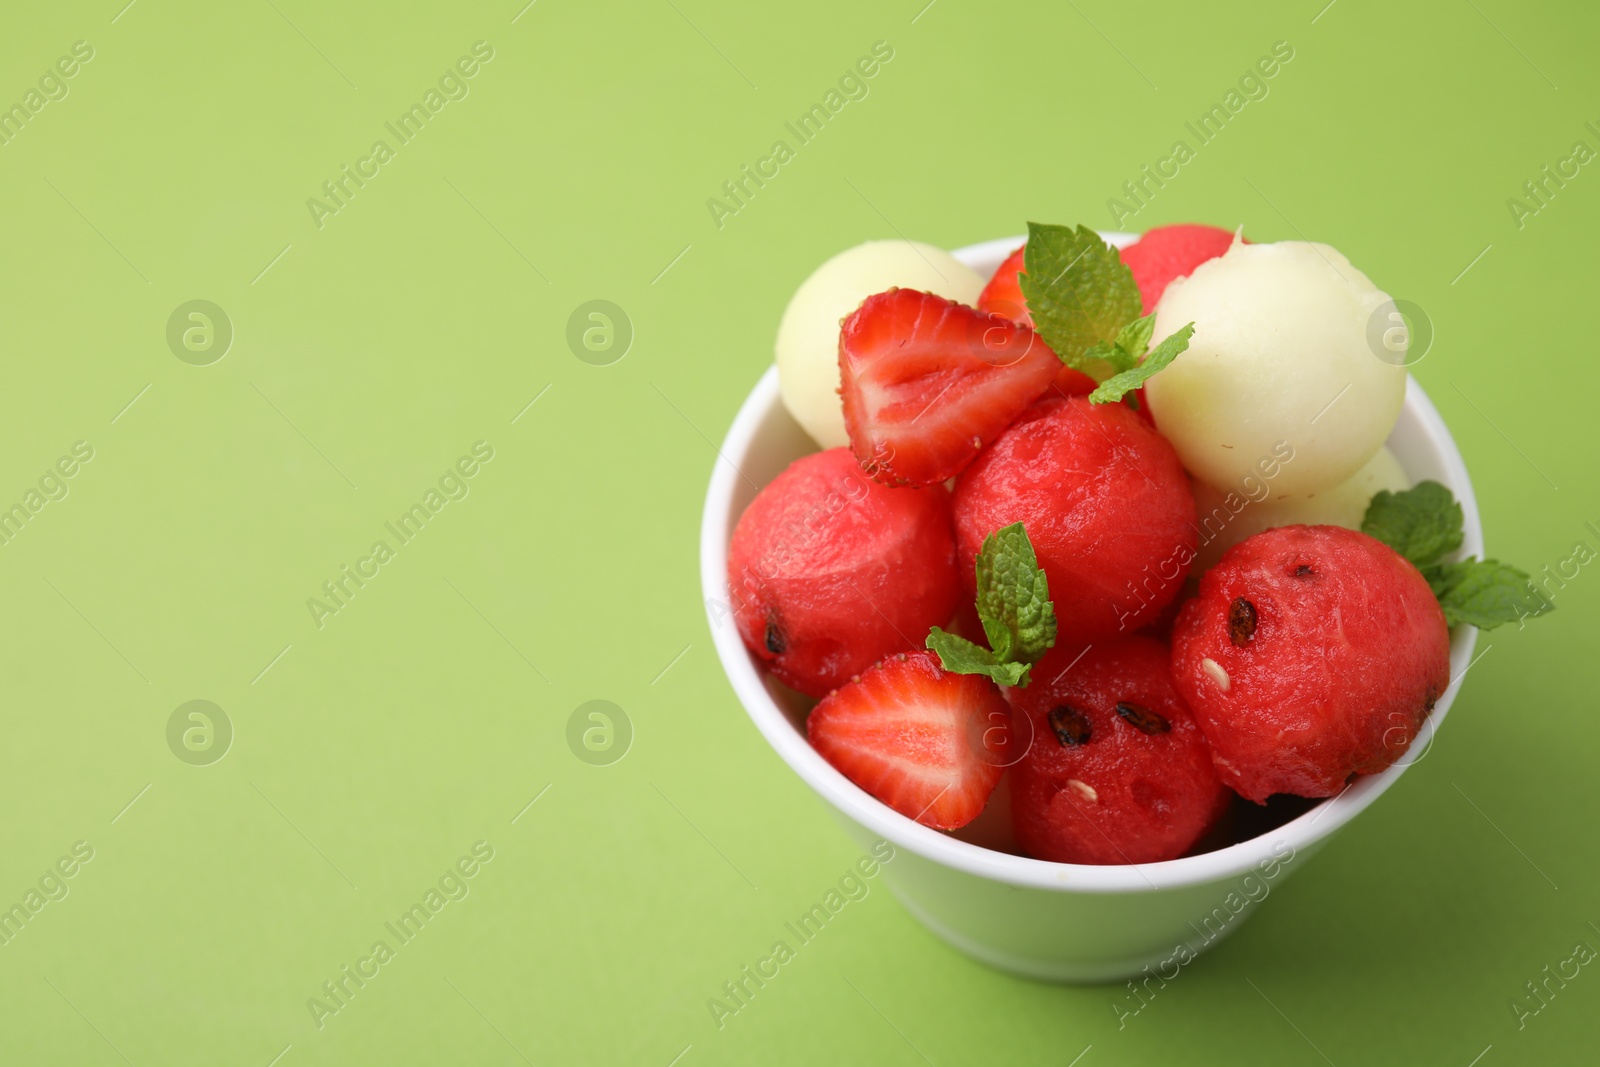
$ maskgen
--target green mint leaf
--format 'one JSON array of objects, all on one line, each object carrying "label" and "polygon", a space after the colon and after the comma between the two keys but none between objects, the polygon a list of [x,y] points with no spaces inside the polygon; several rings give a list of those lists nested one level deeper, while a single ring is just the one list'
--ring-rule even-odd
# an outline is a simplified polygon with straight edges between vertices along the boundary
[{"label": "green mint leaf", "polygon": [[1554,610],[1554,605],[1535,590],[1528,575],[1517,568],[1491,560],[1470,559],[1449,564],[1439,561],[1462,546],[1464,535],[1463,510],[1448,488],[1434,481],[1426,481],[1402,492],[1381,491],[1373,497],[1362,523],[1361,531],[1383,542],[1418,567],[1429,583],[1450,625],[1467,624],[1487,629],[1536,617]]},{"label": "green mint leaf", "polygon": [[999,685],[1013,687],[1025,687],[1030,680],[1031,664],[1014,662],[998,664],[989,672],[992,679]]},{"label": "green mint leaf", "polygon": [[[1098,404],[1118,401],[1127,393],[1136,389],[1157,372],[1169,365],[1176,356],[1186,349],[1194,331],[1194,323],[1189,323],[1162,341],[1136,366],[1122,371],[1103,381],[1089,396],[1090,402]],[[1131,330],[1136,324],[1129,324]]]},{"label": "green mint leaf", "polygon": [[1540,616],[1554,610],[1554,605],[1535,591],[1527,574],[1513,567],[1491,560],[1472,560],[1454,563],[1436,564],[1422,568],[1434,592],[1450,626],[1463,623],[1490,630],[1503,624]]},{"label": "green mint leaf", "polygon": [[1125,327],[1139,318],[1142,305],[1137,285],[1116,249],[1109,246],[1092,229],[1030,223],[1025,255],[1025,271],[1018,280],[1037,331],[1064,362],[1100,381],[1121,370],[1099,345],[1111,346]]},{"label": "green mint leaf", "polygon": [[1055,642],[1056,620],[1045,574],[1038,566],[1035,553],[1022,524],[1018,522],[997,530],[986,537],[976,560],[977,610],[998,662],[1035,663]]},{"label": "green mint leaf", "polygon": [[1361,530],[1392,548],[1421,569],[1434,564],[1462,545],[1464,523],[1462,509],[1447,487],[1433,481],[1424,481],[1411,489],[1400,492],[1381,491],[1372,498],[1362,523]]},{"label": "green mint leaf", "polygon": [[1130,322],[1120,330],[1115,343],[1132,361],[1129,366],[1137,365],[1140,359],[1149,349],[1154,329],[1154,313]]},{"label": "green mint leaf", "polygon": [[995,619],[980,615],[980,621],[997,662],[1008,662],[1016,660],[1013,635],[1011,629]]},{"label": "green mint leaf", "polygon": [[1026,686],[1031,665],[1055,644],[1057,624],[1045,574],[1037,565],[1036,555],[1020,521],[986,536],[975,563],[977,591],[976,608],[991,648],[987,648],[935,626],[931,628],[924,645],[939,655],[943,669],[956,673],[982,674],[1005,686]]},{"label": "green mint leaf", "polygon": [[958,635],[935,626],[931,628],[924,644],[928,649],[937,653],[945,670],[960,673],[987,673],[996,663],[994,653]]},{"label": "green mint leaf", "polygon": [[961,637],[934,626],[930,630],[925,643],[927,648],[938,654],[943,669],[954,673],[987,675],[999,685],[1014,686],[1025,685],[1031,665],[1017,662],[998,662],[993,652]]},{"label": "green mint leaf", "polygon": [[[1085,351],[1082,360],[1084,365],[1103,369],[1105,375],[1115,374],[1134,365],[1137,361],[1130,357],[1127,352],[1114,342],[1099,341]],[[1084,369],[1081,365],[1075,369]]]}]

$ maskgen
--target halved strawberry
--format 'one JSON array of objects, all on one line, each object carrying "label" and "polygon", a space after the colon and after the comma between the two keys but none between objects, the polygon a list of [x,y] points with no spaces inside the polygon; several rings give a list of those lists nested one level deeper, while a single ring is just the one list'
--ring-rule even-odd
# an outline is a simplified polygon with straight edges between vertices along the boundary
[{"label": "halved strawberry", "polygon": [[906,289],[892,289],[870,297],[842,323],[839,352],[844,419],[854,455],[863,468],[878,481],[892,485],[933,485],[956,475],[1049,386],[1063,365],[1031,329],[1003,316],[985,313],[929,293]]},{"label": "halved strawberry", "polygon": [[1011,714],[1000,689],[988,677],[945,672],[933,652],[919,651],[891,656],[823,699],[811,712],[806,727],[811,744],[826,760],[858,786],[903,815],[936,829],[953,829],[969,823],[981,813],[1009,761]]},{"label": "halved strawberry", "polygon": [[[1003,315],[1031,328],[1034,324],[1019,283],[1020,274],[1026,273],[1024,259],[1026,245],[1015,250],[1000,266],[980,294],[977,304],[978,310]],[[1053,383],[1053,390],[1063,396],[1086,395],[1094,390],[1098,384],[1092,378],[1080,371],[1062,364]]]}]

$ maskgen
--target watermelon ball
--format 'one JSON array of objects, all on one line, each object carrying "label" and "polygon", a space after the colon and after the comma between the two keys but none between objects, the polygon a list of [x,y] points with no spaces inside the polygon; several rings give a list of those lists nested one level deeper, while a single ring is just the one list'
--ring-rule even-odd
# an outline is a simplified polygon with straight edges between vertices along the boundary
[{"label": "watermelon ball", "polygon": [[801,457],[762,490],[740,516],[731,540],[728,577],[736,624],[746,646],[780,681],[809,696],[822,697],[889,654],[920,648],[931,626],[947,624],[956,610],[962,589],[956,570],[949,494],[941,484],[926,488],[889,488],[866,478],[847,447]]},{"label": "watermelon ball", "polygon": [[1143,314],[1150,314],[1172,281],[1190,274],[1201,264],[1226,253],[1236,239],[1233,232],[1207,225],[1193,224],[1178,224],[1154,228],[1143,234],[1139,240],[1120,251],[1120,258],[1130,269],[1141,295]]},{"label": "watermelon ball", "polygon": [[1225,814],[1232,796],[1218,779],[1209,748],[1172,679],[1168,647],[1150,638],[1136,636],[1095,644],[1085,652],[1059,644],[1033,668],[1031,684],[1007,691],[1015,716],[1027,715],[1029,723],[1017,725],[1017,739],[1033,737],[1026,753],[1011,771],[1013,823],[1018,844],[1031,856],[1050,861],[1089,864],[1151,863],[1176,858],[1189,850]]},{"label": "watermelon ball", "polygon": [[1189,483],[1171,446],[1132,410],[1121,404],[1096,405],[1081,397],[1048,399],[1031,407],[967,468],[958,481],[953,498],[961,576],[970,594],[975,586],[974,561],[985,536],[1006,525],[1022,521],[1046,577],[1058,622],[1058,644],[1081,646],[1106,637],[1130,634],[1154,619],[1179,593],[1196,548],[1195,507]]},{"label": "watermelon ball", "polygon": [[1340,792],[1351,775],[1381,772],[1406,751],[1430,710],[1449,684],[1449,635],[1445,618],[1426,580],[1410,562],[1376,539],[1345,527],[1295,525],[1267,530],[1236,544],[1200,581],[1198,595],[1181,610],[1173,635],[1173,676],[1210,744],[1221,779],[1243,797],[1262,804],[1274,793],[1323,798]]}]

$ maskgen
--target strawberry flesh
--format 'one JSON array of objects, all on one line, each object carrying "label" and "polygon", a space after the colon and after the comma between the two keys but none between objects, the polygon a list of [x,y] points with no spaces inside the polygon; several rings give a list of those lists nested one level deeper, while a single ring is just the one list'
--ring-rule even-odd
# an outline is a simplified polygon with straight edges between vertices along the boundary
[{"label": "strawberry flesh", "polygon": [[1010,710],[1000,690],[988,677],[945,672],[933,652],[917,651],[890,657],[823,699],[811,712],[806,726],[810,742],[828,762],[858,786],[899,813],[929,827],[948,830],[966,825],[980,814],[1004,772],[1009,749]]},{"label": "strawberry flesh", "polygon": [[870,297],[842,323],[839,352],[844,417],[853,453],[864,470],[883,484],[925,486],[943,482],[960,472],[1029,405],[1049,388],[1062,364],[1029,327],[931,294],[907,289],[894,289]]}]

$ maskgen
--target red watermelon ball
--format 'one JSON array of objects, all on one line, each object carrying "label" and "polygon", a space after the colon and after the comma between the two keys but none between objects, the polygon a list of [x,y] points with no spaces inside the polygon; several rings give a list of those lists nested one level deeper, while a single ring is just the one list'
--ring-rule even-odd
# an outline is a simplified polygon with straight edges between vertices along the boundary
[{"label": "red watermelon ball", "polygon": [[974,561],[985,536],[1004,526],[1021,521],[1046,576],[1058,623],[1058,644],[1080,646],[1108,637],[1130,635],[1151,621],[1179,594],[1196,550],[1196,510],[1187,478],[1169,442],[1124,404],[1093,405],[1083,397],[1045,400],[1029,409],[968,467],[958,481],[954,497],[960,575],[970,594],[975,589]]},{"label": "red watermelon ball", "polygon": [[1211,226],[1195,224],[1178,224],[1150,229],[1137,241],[1120,251],[1121,259],[1130,268],[1141,295],[1144,315],[1152,311],[1170,282],[1188,275],[1203,263],[1225,253],[1235,239],[1232,232]]},{"label": "red watermelon ball", "polygon": [[746,647],[784,683],[812,697],[822,697],[887,655],[920,648],[931,626],[948,624],[956,611],[962,591],[956,568],[949,493],[941,484],[925,488],[888,488],[865,476],[848,448],[840,447],[800,458],[762,489],[740,517],[730,544],[728,577],[736,624]]},{"label": "red watermelon ball", "polygon": [[1006,692],[1015,716],[1027,715],[1027,723],[1013,723],[1013,739],[1030,739],[1025,756],[1012,768],[1012,816],[1017,842],[1033,857],[1058,862],[1093,864],[1153,863],[1176,858],[1188,852],[1225,813],[1233,796],[1220,782],[1205,740],[1172,680],[1168,646],[1149,638],[1136,636],[1098,643],[1084,651],[1059,644],[1033,667],[1029,685]]},{"label": "red watermelon ball", "polygon": [[1352,775],[1382,772],[1406,751],[1450,679],[1448,626],[1429,584],[1412,564],[1377,539],[1343,527],[1298,525],[1270,529],[1236,544],[1201,578],[1198,595],[1181,609],[1173,634],[1173,675],[1210,744],[1221,779],[1243,797],[1263,804],[1273,793],[1325,798],[1340,792]]}]

